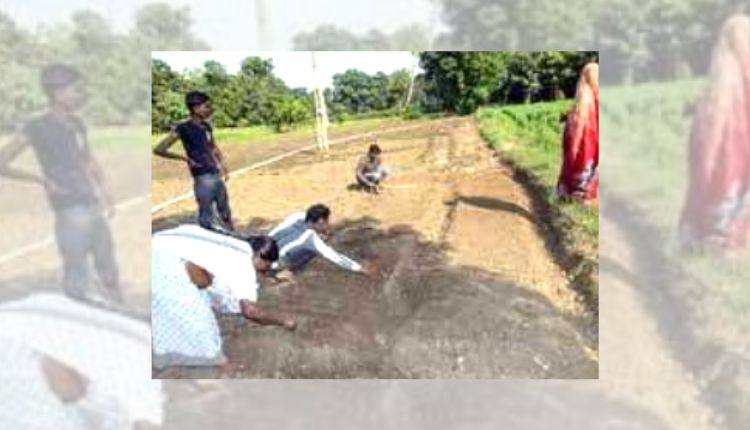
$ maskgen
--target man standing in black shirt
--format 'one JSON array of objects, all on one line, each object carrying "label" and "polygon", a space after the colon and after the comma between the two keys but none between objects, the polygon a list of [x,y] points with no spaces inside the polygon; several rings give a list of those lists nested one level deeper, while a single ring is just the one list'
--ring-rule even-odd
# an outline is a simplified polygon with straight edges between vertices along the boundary
[{"label": "man standing in black shirt", "polygon": [[[187,163],[194,180],[194,190],[199,209],[198,220],[200,225],[206,228],[213,228],[214,210],[214,204],[225,229],[234,230],[231,214],[228,195],[225,183],[230,178],[222,153],[216,144],[211,126],[208,121],[212,113],[209,96],[197,90],[186,94],[186,104],[191,117],[186,121],[176,126],[154,149],[154,154],[166,158],[180,160]],[[185,155],[168,151],[178,139],[182,142],[185,151]]]},{"label": "man standing in black shirt", "polygon": [[[119,277],[111,233],[107,218],[114,215],[114,202],[104,180],[103,170],[94,157],[88,144],[86,126],[75,113],[83,106],[86,98],[80,86],[81,76],[77,70],[63,64],[54,64],[44,68],[41,73],[41,83],[48,100],[48,109],[24,123],[12,141],[0,151],[0,175],[15,179],[39,184],[45,188],[51,206],[55,214],[55,230],[57,243],[64,265],[64,290],[68,296],[78,299],[87,299],[87,291],[90,284],[88,273],[88,257],[92,257],[99,278],[107,291],[108,299],[118,302],[122,300],[119,284]],[[27,148],[32,148],[41,167],[43,177],[12,167],[11,163]]]}]

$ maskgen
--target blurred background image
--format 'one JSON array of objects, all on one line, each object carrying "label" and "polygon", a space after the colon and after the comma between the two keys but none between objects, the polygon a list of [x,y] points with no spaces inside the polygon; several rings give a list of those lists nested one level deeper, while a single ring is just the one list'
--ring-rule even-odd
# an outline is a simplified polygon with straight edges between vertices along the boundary
[{"label": "blurred background image", "polygon": [[[741,232],[742,165],[726,161],[746,158],[740,139],[698,138],[694,136],[721,136],[722,124],[742,131],[740,92],[746,39],[741,19],[726,24],[734,14],[748,12],[745,4],[737,1],[655,1],[644,4],[615,0],[560,2],[541,0],[526,2],[467,0],[432,2],[370,2],[234,1],[160,3],[82,0],[60,4],[44,1],[0,3],[1,95],[2,150],[24,123],[47,104],[39,75],[45,66],[58,63],[71,65],[81,73],[88,97],[79,114],[86,126],[89,144],[111,186],[117,212],[108,221],[125,307],[143,312],[148,308],[149,200],[150,186],[150,92],[151,51],[202,49],[415,50],[442,49],[505,50],[599,50],[603,103],[600,116],[604,158],[601,182],[600,381],[555,384],[455,382],[322,383],[315,381],[292,388],[285,382],[246,384],[200,383],[166,383],[165,428],[234,425],[251,417],[259,423],[290,429],[312,423],[337,428],[402,428],[506,426],[529,428],[743,428],[747,421],[750,373],[748,366],[747,259],[735,244]],[[0,179],[3,237],[0,242],[2,297],[18,308],[15,300],[37,290],[62,291],[63,270],[55,236],[55,213],[42,186]],[[62,401],[38,364],[12,371],[20,391],[0,390],[7,399],[39,405],[37,391],[57,407]],[[38,363],[29,357],[48,355],[72,367],[74,359],[25,340],[5,339],[2,360],[17,364]],[[680,225],[699,226],[711,239],[685,249]],[[14,164],[42,174],[34,151],[27,151]],[[731,119],[717,122],[711,112],[732,112]],[[98,428],[72,419],[70,428]],[[102,350],[83,336],[77,342]],[[694,187],[690,182],[711,182],[712,187]],[[150,378],[150,366],[143,365],[144,380]],[[97,279],[94,263],[89,261],[92,279]],[[75,402],[73,409],[86,410],[85,403]],[[37,414],[26,423],[43,423]],[[43,307],[43,315],[58,315]],[[77,364],[80,376],[87,365]],[[116,361],[126,370],[131,363]],[[11,423],[7,412],[0,421]]]},{"label": "blurred background image", "polygon": [[[299,324],[291,335],[278,327],[263,327],[243,311],[217,311],[224,352],[237,369],[173,367],[154,371],[161,378],[229,377],[240,378],[596,378],[598,369],[598,199],[598,69],[596,52],[402,52],[300,52],[182,51],[153,53],[153,109],[152,218],[154,254],[188,252],[185,258],[216,276],[213,284],[198,294],[216,297],[225,279],[245,273],[243,265],[221,266],[200,254],[227,236],[213,235],[211,241],[193,241],[171,251],[156,246],[167,235],[195,237],[206,230],[180,231],[190,225],[247,236],[276,230],[274,226],[318,203],[331,210],[325,228],[317,228],[308,220],[293,224],[294,231],[323,238],[313,248],[325,257],[300,266],[291,261],[292,280],[279,284],[272,273],[258,272],[236,295],[258,288],[255,306]],[[214,356],[213,346],[194,351],[195,337],[156,323],[169,315],[194,312],[185,302],[199,291],[192,282],[177,290],[166,285],[180,282],[167,276],[176,264],[165,263],[153,269],[155,351]],[[284,248],[302,240],[288,232],[277,234],[283,260]],[[218,186],[215,208],[203,190]],[[184,326],[198,334],[196,317]]]}]

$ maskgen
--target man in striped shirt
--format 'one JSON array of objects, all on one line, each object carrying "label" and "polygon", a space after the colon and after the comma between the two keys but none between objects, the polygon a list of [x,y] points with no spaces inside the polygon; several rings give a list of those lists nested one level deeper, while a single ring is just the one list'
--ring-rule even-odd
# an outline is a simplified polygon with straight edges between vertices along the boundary
[{"label": "man in striped shirt", "polygon": [[299,212],[291,215],[269,232],[269,236],[276,240],[279,247],[280,261],[271,267],[277,270],[280,266],[294,270],[299,269],[318,255],[322,256],[343,269],[355,272],[367,272],[361,264],[339,253],[326,244],[321,237],[327,231],[329,224],[330,210],[327,206],[320,204],[315,204],[305,212]]}]

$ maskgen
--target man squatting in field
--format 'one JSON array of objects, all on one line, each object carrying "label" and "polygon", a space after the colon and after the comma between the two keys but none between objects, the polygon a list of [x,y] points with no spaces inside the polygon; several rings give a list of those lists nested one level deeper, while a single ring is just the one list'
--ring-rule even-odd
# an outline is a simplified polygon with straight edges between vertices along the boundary
[{"label": "man squatting in field", "polygon": [[374,142],[369,148],[367,155],[361,158],[358,163],[355,171],[357,183],[367,192],[378,193],[380,184],[386,177],[388,173],[386,167],[382,164],[381,153],[381,148]]}]

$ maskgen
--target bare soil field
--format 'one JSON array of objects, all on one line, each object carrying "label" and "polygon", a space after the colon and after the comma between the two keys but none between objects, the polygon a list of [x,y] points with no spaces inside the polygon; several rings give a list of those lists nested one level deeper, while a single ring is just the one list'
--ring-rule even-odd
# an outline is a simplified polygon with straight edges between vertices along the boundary
[{"label": "bare soil field", "polygon": [[[293,212],[320,201],[332,207],[332,246],[356,259],[374,263],[378,273],[370,277],[341,272],[324,261],[316,261],[299,273],[295,282],[278,285],[268,279],[261,279],[260,304],[269,309],[293,315],[300,322],[297,331],[290,333],[278,328],[259,326],[236,317],[221,317],[227,355],[233,365],[225,368],[171,368],[154,371],[158,378],[246,377],[250,378],[596,378],[598,370],[597,323],[568,287],[569,280],[546,246],[544,229],[523,187],[512,180],[512,172],[498,162],[478,134],[472,119],[427,121],[417,129],[395,133],[379,130],[378,140],[392,174],[381,195],[363,194],[352,187],[354,166],[371,141],[363,139],[331,147],[329,156],[308,150],[259,169],[231,178],[228,184],[235,219],[243,232],[263,231]],[[153,203],[157,204],[191,188],[185,166],[154,161]],[[262,145],[227,145],[226,156],[240,167],[307,145],[309,141]],[[151,221],[154,231],[195,219],[195,205],[191,198],[156,214]]]}]

